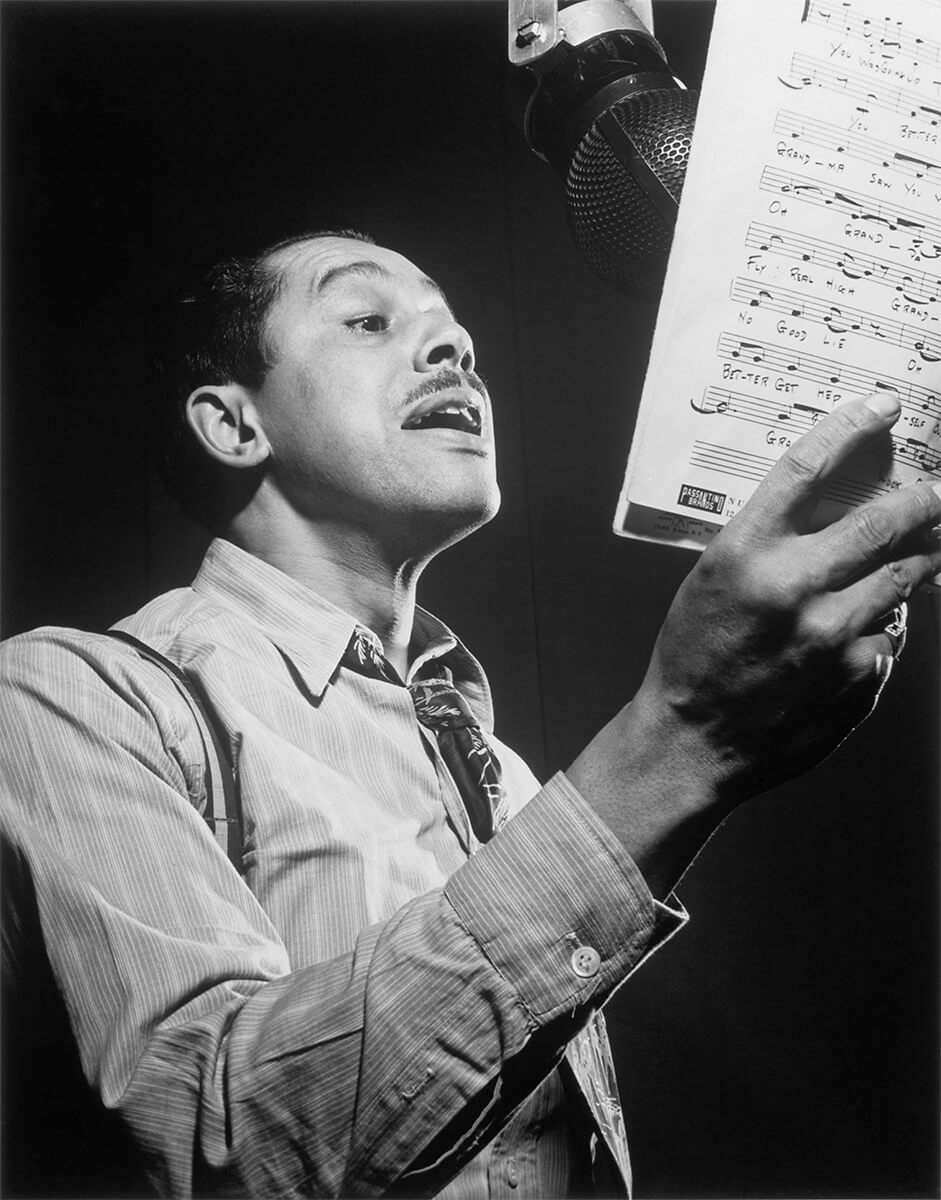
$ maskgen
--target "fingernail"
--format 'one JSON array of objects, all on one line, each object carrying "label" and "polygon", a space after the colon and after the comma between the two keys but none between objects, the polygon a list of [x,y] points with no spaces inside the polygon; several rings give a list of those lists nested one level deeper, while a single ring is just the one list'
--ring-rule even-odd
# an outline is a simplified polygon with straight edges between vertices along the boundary
[{"label": "fingernail", "polygon": [[898,395],[895,391],[881,390],[866,398],[865,405],[880,417],[888,417],[897,413],[900,408],[900,400]]}]

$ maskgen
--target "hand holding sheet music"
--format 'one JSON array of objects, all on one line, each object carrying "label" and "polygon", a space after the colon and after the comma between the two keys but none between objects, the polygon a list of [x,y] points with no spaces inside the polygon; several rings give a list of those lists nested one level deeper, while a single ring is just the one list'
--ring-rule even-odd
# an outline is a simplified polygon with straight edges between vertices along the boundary
[{"label": "hand holding sheet music", "polygon": [[807,770],[833,750],[872,709],[904,644],[905,614],[899,602],[941,566],[941,549],[929,530],[941,520],[941,485],[920,484],[892,491],[820,529],[811,528],[810,514],[844,462],[887,431],[899,412],[899,399],[885,392],[847,402],[813,426],[797,450],[783,454],[733,521],[713,540],[679,589],[656,643],[651,666],[632,705],[650,756],[665,752],[669,771],[666,794],[682,803],[708,786],[724,814],[744,799]]},{"label": "hand holding sheet music", "polygon": [[870,393],[895,391],[903,404],[893,430],[856,454],[827,488],[814,518],[822,526],[853,506],[921,480],[941,477],[941,2],[928,0],[779,0],[719,0],[693,148],[640,413],[615,527],[618,532],[700,548],[739,510],[785,450],[843,401]]}]

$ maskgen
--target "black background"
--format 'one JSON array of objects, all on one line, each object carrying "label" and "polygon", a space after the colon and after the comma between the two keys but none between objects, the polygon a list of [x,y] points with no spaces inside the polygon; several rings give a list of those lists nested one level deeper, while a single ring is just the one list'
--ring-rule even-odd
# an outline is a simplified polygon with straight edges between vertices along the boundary
[{"label": "black background", "polygon": [[[610,293],[582,267],[567,238],[558,179],[526,149],[507,110],[503,3],[455,2],[9,2],[2,5],[4,154],[4,635],[42,623],[104,627],[158,591],[190,581],[203,550],[204,536],[181,519],[148,473],[144,345],[149,301],[183,268],[246,233],[260,239],[325,225],[356,224],[413,258],[441,282],[474,339],[495,403],[505,508],[497,521],[429,569],[421,600],[456,628],[490,670],[501,732],[543,776],[566,763],[639,684],[654,635],[692,555],[615,538],[610,529],[652,332],[654,309]],[[609,1008],[633,1147],[637,1196],[934,1196],[938,1195],[937,628],[933,597],[914,599],[910,646],[880,708],[861,733],[809,777],[741,809],[703,853],[680,889],[693,923],[623,987]],[[656,5],[657,31],[677,71],[695,86],[702,70],[713,5],[676,0]]]}]

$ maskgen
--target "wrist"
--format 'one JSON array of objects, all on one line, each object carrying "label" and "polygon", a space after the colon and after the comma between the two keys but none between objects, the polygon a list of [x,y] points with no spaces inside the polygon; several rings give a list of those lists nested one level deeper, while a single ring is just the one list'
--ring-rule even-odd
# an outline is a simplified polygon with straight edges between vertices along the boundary
[{"label": "wrist", "polygon": [[735,786],[733,765],[715,753],[703,731],[643,690],[605,726],[566,771],[566,775],[634,859],[655,896],[661,898],[670,892],[707,840],[742,798]]}]

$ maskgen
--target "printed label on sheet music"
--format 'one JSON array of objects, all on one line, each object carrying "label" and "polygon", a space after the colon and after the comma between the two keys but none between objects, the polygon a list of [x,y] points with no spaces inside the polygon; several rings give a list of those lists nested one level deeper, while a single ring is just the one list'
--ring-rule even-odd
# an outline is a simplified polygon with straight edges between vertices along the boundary
[{"label": "printed label on sheet music", "polygon": [[720,515],[724,510],[727,495],[685,484],[680,489],[677,503],[682,506]]}]

